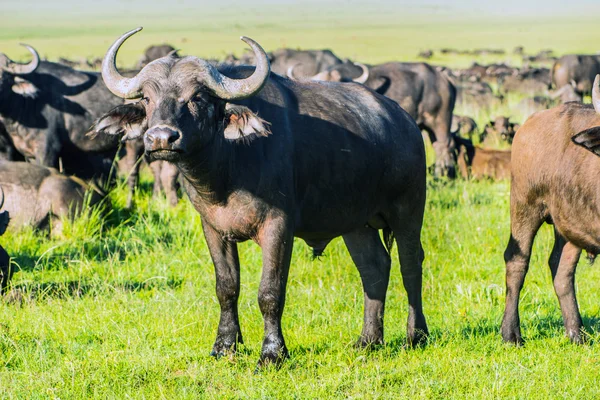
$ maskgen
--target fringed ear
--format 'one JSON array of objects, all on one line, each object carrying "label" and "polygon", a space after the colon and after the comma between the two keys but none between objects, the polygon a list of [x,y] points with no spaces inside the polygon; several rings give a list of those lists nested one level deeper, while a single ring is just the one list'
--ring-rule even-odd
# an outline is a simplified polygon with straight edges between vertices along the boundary
[{"label": "fringed ear", "polygon": [[86,135],[93,137],[99,134],[120,135],[124,134],[123,141],[139,138],[146,131],[146,116],[145,109],[140,105],[136,103],[134,104],[127,104],[116,107],[103,116],[96,120]]},{"label": "fringed ear", "polygon": [[225,109],[225,122],[224,135],[226,139],[237,141],[239,140],[248,142],[260,137],[265,137],[271,134],[270,127],[270,123],[260,118],[247,107],[233,104],[227,103]]},{"label": "fringed ear", "polygon": [[13,92],[22,96],[35,99],[37,96],[39,91],[37,87],[32,83],[20,77],[16,76],[14,79],[14,83],[12,87]]},{"label": "fringed ear", "polygon": [[592,152],[600,157],[600,127],[594,127],[589,129],[588,129],[581,132],[572,137],[572,141],[576,144],[581,146]]}]

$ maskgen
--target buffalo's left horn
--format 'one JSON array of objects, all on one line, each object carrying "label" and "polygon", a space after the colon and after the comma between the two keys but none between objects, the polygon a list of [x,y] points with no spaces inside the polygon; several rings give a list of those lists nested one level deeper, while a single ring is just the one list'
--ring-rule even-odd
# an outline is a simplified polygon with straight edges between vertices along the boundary
[{"label": "buffalo's left horn", "polygon": [[594,107],[595,111],[600,114],[600,74],[598,74],[595,79],[593,86],[592,95],[592,100]]},{"label": "buffalo's left horn", "polygon": [[21,44],[21,46],[27,48],[34,58],[29,63],[25,64],[16,63],[9,59],[8,65],[0,68],[7,72],[16,75],[26,75],[31,73],[35,71],[38,67],[40,63],[40,59],[39,55],[36,50],[32,47],[26,44]]},{"label": "buffalo's left horn", "polygon": [[362,75],[357,78],[353,79],[353,82],[363,84],[368,80],[369,76],[369,70],[367,66],[363,64],[359,63],[354,64],[362,68]]},{"label": "buffalo's left horn", "polygon": [[198,78],[207,88],[213,92],[216,97],[226,100],[232,100],[248,98],[260,91],[268,79],[270,72],[270,63],[267,55],[260,45],[256,41],[242,35],[241,40],[250,46],[254,52],[256,63],[255,71],[248,77],[244,79],[231,79],[222,74],[215,68],[203,60],[198,59],[200,69]]}]

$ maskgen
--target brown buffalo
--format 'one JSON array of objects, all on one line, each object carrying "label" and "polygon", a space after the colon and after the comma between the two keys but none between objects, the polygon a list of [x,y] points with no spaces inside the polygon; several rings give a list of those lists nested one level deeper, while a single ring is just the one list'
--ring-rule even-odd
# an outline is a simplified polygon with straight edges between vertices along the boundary
[{"label": "brown buffalo", "polygon": [[511,150],[502,150],[488,149],[474,146],[470,140],[456,137],[458,156],[457,162],[458,168],[463,178],[468,179],[470,178],[475,179],[490,178],[495,180],[510,179],[510,174]]},{"label": "brown buffalo", "polygon": [[555,291],[559,301],[567,336],[574,342],[582,343],[582,322],[578,307],[574,286],[576,267],[583,248],[590,256],[600,252],[600,216],[598,209],[600,194],[593,178],[600,175],[600,75],[593,85],[593,107],[576,103],[568,103],[555,108],[537,113],[530,117],[517,134],[513,143],[511,195],[511,235],[504,255],[506,263],[506,305],[501,331],[504,342],[522,343],[518,308],[519,297],[529,265],[533,241],[541,225],[546,222],[554,225],[555,243],[548,262],[553,280]]},{"label": "brown buffalo", "polygon": [[504,142],[512,143],[514,136],[520,125],[510,122],[509,117],[500,116],[492,120],[486,125],[479,138],[481,143],[487,146],[496,146]]},{"label": "brown buffalo", "polygon": [[451,127],[451,132],[455,135],[459,135],[465,138],[472,140],[473,135],[478,131],[478,126],[476,122],[472,118],[465,116],[453,115]]}]

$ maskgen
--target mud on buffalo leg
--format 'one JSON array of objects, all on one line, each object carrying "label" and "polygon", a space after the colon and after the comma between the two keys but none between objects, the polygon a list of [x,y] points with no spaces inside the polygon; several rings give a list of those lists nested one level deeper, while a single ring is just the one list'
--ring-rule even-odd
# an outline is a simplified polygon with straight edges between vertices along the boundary
[{"label": "mud on buffalo leg", "polygon": [[205,237],[214,265],[216,277],[216,291],[221,310],[217,336],[211,354],[212,356],[217,357],[221,356],[229,352],[235,352],[237,343],[243,343],[238,314],[238,301],[240,289],[240,267],[237,246],[235,243],[224,241],[220,234],[203,221],[203,229]]},{"label": "mud on buffalo leg", "polygon": [[368,227],[364,227],[342,236],[361,277],[364,293],[364,322],[361,335],[357,343],[357,347],[364,347],[373,344],[383,344],[384,336],[384,312],[386,296],[389,280],[391,264],[391,259],[380,238],[378,230]]},{"label": "mud on buffalo leg", "polygon": [[566,241],[555,229],[555,243],[549,260],[549,264],[552,275],[555,291],[559,301],[567,336],[575,343],[582,343],[583,341],[581,334],[582,330],[582,322],[577,302],[574,284],[576,268],[582,250],[571,243]]},{"label": "mud on buffalo leg", "polygon": [[419,203],[419,208],[413,207],[407,208],[402,204],[412,204],[405,200],[396,206],[395,212],[388,221],[395,235],[404,287],[407,293],[409,308],[407,323],[407,343],[412,346],[421,344],[425,342],[429,333],[422,307],[422,265],[424,258],[424,252],[421,243],[421,233],[424,202]]},{"label": "mud on buffalo leg", "polygon": [[532,247],[535,236],[542,223],[541,213],[538,207],[526,204],[511,202],[511,235],[504,256],[506,267],[506,304],[501,329],[501,333],[504,341],[516,344],[521,344],[522,340],[520,328],[519,308],[519,296],[528,270]]},{"label": "mud on buffalo leg", "polygon": [[264,320],[264,338],[260,357],[259,366],[269,363],[277,363],[288,357],[288,353],[283,336],[281,326],[281,320],[285,303],[285,295],[293,244],[293,232],[285,216],[269,219],[264,223],[259,232],[258,237],[263,253],[263,262],[262,273],[258,295],[259,306]]}]

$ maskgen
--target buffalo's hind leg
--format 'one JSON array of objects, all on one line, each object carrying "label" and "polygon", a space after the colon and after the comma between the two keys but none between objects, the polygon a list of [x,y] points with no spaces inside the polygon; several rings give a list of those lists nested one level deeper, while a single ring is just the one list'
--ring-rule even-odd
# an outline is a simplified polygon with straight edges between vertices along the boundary
[{"label": "buffalo's hind leg", "polygon": [[537,206],[514,202],[514,196],[511,191],[511,235],[504,256],[506,264],[506,301],[504,314],[501,327],[501,333],[504,341],[516,344],[521,344],[522,340],[520,328],[519,308],[519,298],[529,266],[530,257],[534,239],[537,232],[543,222],[541,210]]},{"label": "buffalo's hind leg", "polygon": [[360,274],[364,292],[364,322],[361,335],[357,343],[358,347],[365,347],[374,344],[383,344],[384,334],[384,312],[386,296],[389,281],[391,262],[390,256],[380,239],[378,230],[368,227],[363,227],[347,234],[342,237]]},{"label": "buffalo's hind leg", "polygon": [[549,261],[555,292],[559,301],[567,336],[575,343],[582,343],[583,339],[581,335],[582,331],[582,322],[577,302],[574,284],[576,268],[582,250],[571,243],[566,241],[555,229],[555,243]]},{"label": "buffalo's hind leg", "polygon": [[216,277],[216,291],[221,310],[217,336],[212,350],[211,355],[215,357],[219,357],[231,352],[235,352],[238,343],[243,343],[238,314],[238,301],[240,289],[240,270],[238,252],[236,243],[226,241],[211,227],[207,224],[203,222],[203,229],[205,237],[214,265]]},{"label": "buffalo's hind leg", "polygon": [[[397,206],[397,213],[389,218],[389,222],[395,236],[398,249],[398,253],[401,269],[403,284],[407,293],[409,308],[407,323],[407,342],[409,346],[424,344],[429,333],[422,305],[422,265],[424,258],[424,253],[421,243],[421,232],[423,217],[424,199],[418,202],[414,199],[411,201],[407,200]],[[406,204],[415,204],[415,207],[407,207]]]}]

